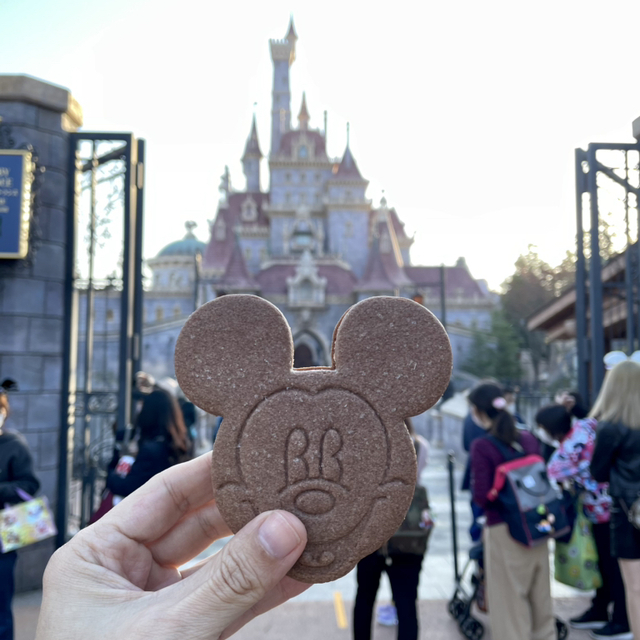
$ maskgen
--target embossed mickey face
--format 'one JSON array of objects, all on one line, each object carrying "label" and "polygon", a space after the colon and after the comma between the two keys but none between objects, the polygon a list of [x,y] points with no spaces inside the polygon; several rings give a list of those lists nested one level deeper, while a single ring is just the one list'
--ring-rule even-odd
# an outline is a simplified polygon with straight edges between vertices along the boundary
[{"label": "embossed mickey face", "polygon": [[[351,392],[338,389],[327,389],[315,395],[299,390],[282,391],[271,396],[258,405],[245,424],[239,440],[240,469],[247,491],[247,496],[260,512],[277,506],[296,514],[305,524],[310,542],[328,542],[341,538],[355,528],[370,511],[383,479],[388,451],[385,428],[369,404]],[[263,436],[265,432],[270,434],[266,440]]]},{"label": "embossed mickey face", "polygon": [[430,312],[414,302],[403,298],[370,298],[348,309],[335,331],[332,367],[294,370],[292,337],[284,316],[272,305],[256,296],[226,296],[201,307],[186,323],[176,345],[176,374],[183,391],[191,401],[212,414],[224,416],[213,453],[212,478],[220,511],[231,529],[236,532],[260,512],[281,508],[296,514],[306,526],[309,540],[305,552],[288,575],[307,582],[325,582],[345,574],[363,557],[380,547],[399,527],[411,502],[416,478],[416,456],[403,419],[423,412],[439,399],[448,383],[451,370],[451,352],[446,332]]}]

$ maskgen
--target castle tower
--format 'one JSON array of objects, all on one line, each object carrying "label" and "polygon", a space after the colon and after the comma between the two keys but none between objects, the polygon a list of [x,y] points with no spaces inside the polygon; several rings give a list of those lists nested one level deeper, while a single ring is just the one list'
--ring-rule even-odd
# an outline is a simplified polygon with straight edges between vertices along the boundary
[{"label": "castle tower", "polygon": [[259,145],[257,134],[256,119],[254,113],[250,135],[247,141],[242,159],[243,169],[246,179],[246,190],[249,192],[260,192],[260,163],[262,155]]},{"label": "castle tower", "polygon": [[283,40],[270,40],[271,57],[273,62],[274,68],[272,98],[272,112],[271,145],[270,155],[276,155],[279,149],[281,136],[291,129],[291,101],[289,75],[289,70],[295,59],[295,46],[298,38],[291,18],[287,34]]}]

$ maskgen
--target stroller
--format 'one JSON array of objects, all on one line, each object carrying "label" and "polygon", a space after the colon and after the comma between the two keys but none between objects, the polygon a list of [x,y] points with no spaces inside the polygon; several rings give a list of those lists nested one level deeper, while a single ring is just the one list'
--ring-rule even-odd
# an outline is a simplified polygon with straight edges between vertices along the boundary
[{"label": "stroller", "polygon": [[[483,564],[484,552],[482,543],[477,543],[470,549],[468,558],[461,572],[458,571],[458,550],[455,505],[454,467],[455,457],[449,453],[449,483],[451,507],[452,531],[455,574],[455,586],[453,595],[448,604],[448,611],[458,624],[461,634],[469,640],[481,640],[484,634],[484,625],[472,615],[472,606],[475,601],[480,610],[485,611],[484,600],[484,580],[482,568]],[[565,640],[568,635],[568,626],[561,620],[556,617],[556,624],[558,640]]]}]

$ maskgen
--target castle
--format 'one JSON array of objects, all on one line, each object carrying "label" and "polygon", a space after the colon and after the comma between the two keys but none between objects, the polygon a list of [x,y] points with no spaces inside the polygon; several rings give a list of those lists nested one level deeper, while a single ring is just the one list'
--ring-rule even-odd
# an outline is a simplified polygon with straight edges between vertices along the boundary
[{"label": "castle", "polygon": [[[190,311],[222,294],[245,293],[258,295],[274,303],[285,315],[294,336],[296,367],[330,365],[332,332],[343,313],[354,303],[372,295],[398,295],[419,300],[440,317],[441,267],[413,266],[410,259],[411,238],[406,233],[398,212],[383,199],[376,207],[366,196],[368,182],[362,175],[348,142],[341,159],[328,157],[326,147],[326,114],[323,130],[313,128],[304,92],[295,127],[292,123],[290,72],[296,57],[297,36],[292,20],[284,40],[270,40],[273,73],[268,192],[261,191],[261,167],[263,156],[254,116],[241,160],[247,187],[241,191],[232,189],[228,168],[222,178],[220,204],[210,229],[210,239],[207,245],[196,240],[190,223],[185,238],[167,246],[147,263],[153,273],[151,289],[145,293],[144,367],[156,376],[172,375],[172,353],[178,333]],[[455,265],[444,269],[447,328],[451,338],[456,368],[463,363],[471,341],[473,327],[488,329],[494,300],[484,283],[473,279],[462,258]]]}]

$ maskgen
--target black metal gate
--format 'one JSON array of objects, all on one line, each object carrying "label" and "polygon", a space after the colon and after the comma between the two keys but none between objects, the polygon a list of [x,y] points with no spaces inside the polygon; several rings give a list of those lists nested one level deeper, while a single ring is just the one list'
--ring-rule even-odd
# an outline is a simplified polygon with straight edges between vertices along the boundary
[{"label": "black metal gate", "polygon": [[86,525],[98,499],[106,469],[113,451],[116,430],[127,432],[131,422],[133,375],[140,367],[142,320],[142,241],[145,143],[128,133],[98,133],[83,132],[70,134],[69,175],[65,288],[65,320],[63,374],[63,400],[61,414],[60,467],[57,507],[58,545]]},{"label": "black metal gate", "polygon": [[628,144],[592,143],[587,150],[577,149],[575,155],[577,223],[576,324],[579,390],[587,400],[594,400],[603,382],[604,370],[603,357],[608,351],[617,349],[626,351],[629,356],[638,346],[640,338],[640,314],[638,310],[640,247],[638,232],[640,225],[640,143]]}]

